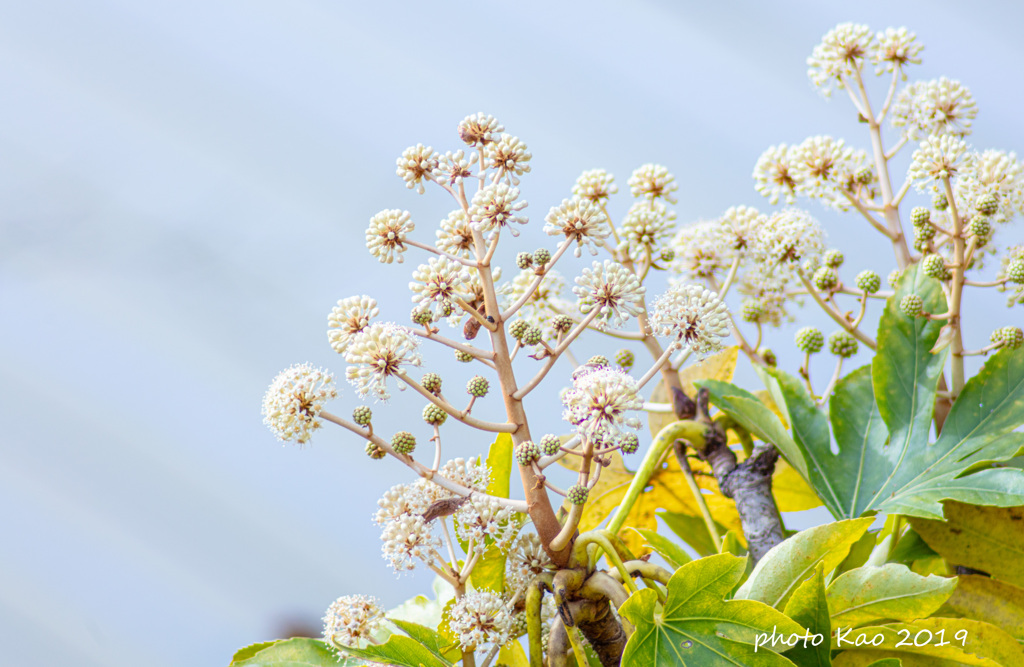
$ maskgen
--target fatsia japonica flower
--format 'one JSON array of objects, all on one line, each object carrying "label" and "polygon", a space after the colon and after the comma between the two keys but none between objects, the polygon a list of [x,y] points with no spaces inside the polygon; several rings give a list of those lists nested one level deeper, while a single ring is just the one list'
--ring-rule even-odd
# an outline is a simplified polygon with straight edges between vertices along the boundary
[{"label": "fatsia japonica flower", "polygon": [[323,427],[319,415],[326,401],[337,397],[333,375],[305,363],[292,366],[279,374],[272,383],[264,396],[262,410],[264,422],[281,441],[295,440],[299,445],[307,443],[313,431]]},{"label": "fatsia japonica flower", "polygon": [[678,284],[655,301],[650,323],[659,334],[670,336],[700,355],[705,355],[722,348],[722,339],[728,335],[728,310],[716,293],[696,285]]},{"label": "fatsia japonica flower", "polygon": [[642,301],[646,290],[634,272],[614,261],[606,260],[602,262],[595,261],[589,269],[584,269],[576,279],[577,285],[572,289],[578,298],[580,311],[586,314],[597,309],[596,321],[600,324],[610,323],[613,327],[620,327],[631,315],[635,316],[643,311]]},{"label": "fatsia japonica flower", "polygon": [[563,419],[574,425],[581,435],[589,438],[599,434],[609,436],[624,432],[625,428],[638,429],[641,424],[635,413],[644,406],[636,381],[624,371],[606,366],[592,367],[588,365],[580,368],[574,374],[572,387],[564,390],[561,397],[564,406]]},{"label": "fatsia japonica flower", "polygon": [[369,325],[371,319],[379,313],[376,300],[366,295],[354,296],[339,300],[328,316],[328,337],[331,347],[340,354],[344,353],[351,341]]},{"label": "fatsia japonica flower", "polygon": [[422,359],[418,349],[419,344],[415,337],[407,328],[391,323],[374,323],[355,336],[345,352],[345,360],[350,364],[346,372],[346,377],[362,397],[371,392],[380,399],[385,400],[390,397],[386,387],[386,380],[390,377],[397,377],[403,366],[421,366]]},{"label": "fatsia japonica flower", "polygon": [[323,619],[324,624],[323,633],[324,640],[335,645],[356,647],[372,638],[374,632],[384,624],[384,612],[375,598],[362,595],[341,596],[330,605]]}]

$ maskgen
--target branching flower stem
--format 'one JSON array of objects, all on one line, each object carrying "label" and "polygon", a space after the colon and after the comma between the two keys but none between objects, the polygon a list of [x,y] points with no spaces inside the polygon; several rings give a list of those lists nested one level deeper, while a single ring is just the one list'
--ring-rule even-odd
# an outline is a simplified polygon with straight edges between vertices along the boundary
[{"label": "branching flower stem", "polygon": [[965,385],[965,376],[963,354],[964,349],[963,344],[961,321],[961,304],[966,264],[965,246],[962,219],[958,213],[950,178],[946,175],[942,180],[948,204],[949,216],[952,222],[953,256],[952,276],[950,281],[951,291],[948,310],[949,324],[953,331],[951,347],[952,378],[951,395],[954,401]]},{"label": "branching flower stem", "polygon": [[599,313],[598,309],[593,309],[568,333],[564,339],[547,358],[544,365],[526,385],[513,393],[512,398],[520,401],[542,381],[562,353],[568,348],[570,343],[578,337],[596,317]]},{"label": "branching flower stem", "polygon": [[[473,493],[480,493],[470,488],[463,486],[435,473],[426,466],[416,461],[412,457],[396,452],[386,440],[355,424],[326,411],[322,410],[319,415],[322,419],[334,423],[371,442],[412,469],[420,476],[430,480],[445,489],[460,496],[468,496]],[[519,512],[527,512],[527,503],[523,501],[504,498],[488,495],[487,497],[496,501],[503,506],[509,507]]]},{"label": "branching flower stem", "polygon": [[505,321],[509,320],[519,309],[533,297],[545,277],[570,246],[572,239],[566,238],[556,251],[550,260],[545,266],[543,272],[538,274],[527,288],[522,296],[504,312],[501,315],[501,319]]},{"label": "branching flower stem", "polygon": [[871,349],[874,350],[878,347],[876,341],[849,322],[843,314],[839,312],[825,301],[803,273],[799,272],[800,278],[808,292],[821,308],[839,325],[848,332]]},{"label": "branching flower stem", "polygon": [[412,388],[431,402],[459,421],[471,427],[490,432],[503,433],[515,433],[519,425],[510,422],[502,423],[489,422],[472,417],[466,410],[460,411],[446,401],[430,392],[403,371],[399,371],[397,375]]}]

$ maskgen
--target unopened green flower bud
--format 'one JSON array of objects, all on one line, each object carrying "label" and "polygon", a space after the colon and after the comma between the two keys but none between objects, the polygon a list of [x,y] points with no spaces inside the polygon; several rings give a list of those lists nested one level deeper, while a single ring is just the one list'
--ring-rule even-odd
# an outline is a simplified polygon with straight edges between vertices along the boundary
[{"label": "unopened green flower bud", "polygon": [[662,262],[670,262],[674,260],[675,256],[675,251],[671,248],[665,247],[660,252],[659,257]]},{"label": "unopened green flower bud", "polygon": [[914,207],[911,212],[911,218],[913,226],[920,226],[927,225],[930,221],[930,209],[923,207]]},{"label": "unopened green flower bud", "polygon": [[559,436],[548,434],[541,438],[539,446],[542,453],[547,456],[552,456],[560,451],[561,443]]},{"label": "unopened green flower bud", "polygon": [[945,281],[951,277],[949,270],[945,266],[944,258],[937,254],[928,254],[921,261],[922,268],[925,274],[936,279]]},{"label": "unopened green flower bud", "polygon": [[923,301],[919,295],[915,294],[906,294],[901,300],[899,306],[905,316],[913,318],[920,317],[924,311],[924,306]]},{"label": "unopened green flower bud", "polygon": [[1024,259],[1015,259],[1008,264],[1006,275],[1009,281],[1015,283],[1024,283]]},{"label": "unopened green flower bud", "polygon": [[425,422],[432,425],[442,425],[446,420],[448,415],[443,409],[438,406],[431,403],[426,406],[423,411],[422,416]]},{"label": "unopened green flower bud", "polygon": [[844,255],[839,249],[828,249],[823,256],[823,260],[826,265],[834,269],[840,267],[844,262]]},{"label": "unopened green flower bud", "polygon": [[456,360],[462,363],[468,363],[473,361],[473,355],[467,352],[459,350],[455,350],[455,356]]},{"label": "unopened green flower bud", "polygon": [[874,179],[874,174],[870,167],[863,167],[855,173],[855,179],[860,183],[864,185],[870,184]]},{"label": "unopened green flower bud", "polygon": [[472,396],[479,398],[485,397],[489,390],[489,381],[485,378],[478,375],[470,379],[467,384],[467,392]]},{"label": "unopened green flower bud", "polygon": [[761,300],[754,298],[747,298],[742,301],[740,315],[743,320],[750,323],[757,323],[764,315],[764,310]]},{"label": "unopened green flower bud", "polygon": [[539,344],[542,340],[543,336],[542,330],[536,326],[530,325],[523,334],[520,340],[524,346],[531,346]]},{"label": "unopened green flower bud", "polygon": [[864,270],[857,275],[855,279],[856,286],[861,290],[869,294],[874,294],[880,289],[881,283],[880,277],[876,272],[869,270]]},{"label": "unopened green flower bud", "polygon": [[914,226],[914,232],[915,242],[926,242],[934,238],[936,234],[936,229],[930,224],[925,224],[927,225]]},{"label": "unopened green flower bud", "polygon": [[420,382],[421,386],[432,394],[436,395],[440,393],[442,386],[442,379],[437,373],[429,372],[424,374]]},{"label": "unopened green flower bud", "polygon": [[1012,326],[1006,326],[994,331],[991,338],[993,342],[1000,342],[1006,347],[1013,349],[1019,348],[1024,342],[1024,332],[1021,328]]},{"label": "unopened green flower bud", "polygon": [[532,266],[534,261],[533,254],[526,252],[519,252],[516,257],[516,263],[517,267],[524,270]]},{"label": "unopened green flower bud", "polygon": [[372,415],[372,410],[367,406],[358,406],[353,411],[353,421],[358,425],[365,427],[371,425]]},{"label": "unopened green flower bud", "polygon": [[516,339],[521,339],[523,335],[530,326],[526,320],[518,319],[509,324],[509,334]]},{"label": "unopened green flower bud", "polygon": [[635,362],[635,357],[633,351],[626,349],[621,349],[616,352],[615,358],[616,364],[625,370],[631,369]]},{"label": "unopened green flower bud", "polygon": [[550,251],[544,248],[538,248],[533,254],[533,260],[535,264],[539,266],[543,266],[547,264],[551,259],[551,255]]},{"label": "unopened green flower bud", "polygon": [[412,321],[416,324],[423,325],[425,326],[431,323],[433,319],[433,315],[428,309],[418,307],[412,309],[410,316]]},{"label": "unopened green flower bud", "polygon": [[365,449],[365,453],[372,459],[379,460],[385,457],[387,453],[383,448],[372,442],[367,442]]},{"label": "unopened green flower bud", "polygon": [[415,450],[416,440],[412,433],[405,431],[399,431],[391,438],[391,445],[394,450],[401,454],[410,454]]},{"label": "unopened green flower bud", "polygon": [[968,233],[979,238],[979,240],[986,239],[990,236],[992,229],[990,219],[987,215],[978,214],[972,218],[967,227]]},{"label": "unopened green flower bud", "polygon": [[777,358],[773,350],[769,348],[762,347],[757,350],[758,355],[762,358],[767,366],[772,367],[777,366]]},{"label": "unopened green flower bud", "polygon": [[442,317],[448,317],[452,315],[454,311],[454,307],[451,301],[446,300],[441,303],[440,308],[440,313]]},{"label": "unopened green flower bud", "polygon": [[632,433],[627,433],[622,437],[621,444],[621,451],[625,454],[632,454],[639,450],[639,439],[637,435]]},{"label": "unopened green flower bud", "polygon": [[796,332],[795,337],[795,342],[798,349],[803,352],[810,354],[816,353],[820,351],[824,344],[824,337],[821,331],[814,327],[803,327]]},{"label": "unopened green flower bud", "polygon": [[563,333],[569,331],[572,327],[574,323],[573,319],[567,315],[558,315],[551,319],[551,325],[555,332]]},{"label": "unopened green flower bud", "polygon": [[846,331],[837,331],[830,335],[828,340],[830,352],[835,355],[842,358],[849,358],[855,355],[858,350],[858,343],[857,339]]},{"label": "unopened green flower bud", "polygon": [[586,501],[588,497],[589,491],[585,485],[576,483],[570,487],[567,492],[567,500],[574,505],[583,505]]},{"label": "unopened green flower bud", "polygon": [[948,206],[948,202],[945,194],[941,192],[935,192],[933,195],[933,207],[937,210],[941,211],[945,211]]},{"label": "unopened green flower bud", "polygon": [[902,270],[898,269],[894,269],[888,274],[887,281],[891,288],[896,289],[903,274]]},{"label": "unopened green flower bud", "polygon": [[609,361],[607,357],[603,355],[595,355],[588,359],[587,364],[592,365],[600,366],[604,367],[609,365]]},{"label": "unopened green flower bud", "polygon": [[976,208],[979,213],[990,216],[997,212],[999,203],[997,198],[994,194],[986,194],[979,198],[976,203]]},{"label": "unopened green flower bud", "polygon": [[515,457],[519,465],[526,466],[540,458],[540,449],[533,441],[527,440],[517,446],[515,450]]},{"label": "unopened green flower bud", "polygon": [[835,287],[838,283],[838,275],[834,269],[828,266],[821,266],[815,273],[813,277],[813,281],[816,288],[823,291],[829,290]]}]

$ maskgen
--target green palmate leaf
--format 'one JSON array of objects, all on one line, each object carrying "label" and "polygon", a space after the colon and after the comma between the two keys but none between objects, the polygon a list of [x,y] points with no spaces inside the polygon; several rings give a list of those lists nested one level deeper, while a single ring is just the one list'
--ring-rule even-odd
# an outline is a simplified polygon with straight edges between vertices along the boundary
[{"label": "green palmate leaf", "polygon": [[751,433],[765,442],[772,443],[786,459],[804,478],[810,482],[807,463],[800,449],[776,414],[753,394],[732,384],[715,380],[705,380],[695,384],[708,390],[711,402]]},{"label": "green palmate leaf", "polygon": [[1024,589],[980,575],[963,575],[959,577],[959,584],[953,594],[936,613],[940,616],[959,616],[981,621],[997,626],[1012,636],[1019,642],[1024,642]]},{"label": "green palmate leaf", "polygon": [[354,659],[340,659],[336,651],[320,640],[305,638],[295,638],[252,645],[243,649],[236,653],[229,667],[352,667],[363,664],[363,661]]},{"label": "green palmate leaf", "polygon": [[869,667],[901,667],[901,660],[898,658],[884,658],[870,663]]},{"label": "green palmate leaf", "polygon": [[[935,444],[928,444],[924,409],[911,415],[911,401],[934,401],[934,392],[925,391],[932,381],[931,368],[926,362],[911,389],[892,399],[875,398],[874,391],[880,384],[890,396],[898,393],[891,380],[910,382],[911,364],[896,375],[899,364],[878,362],[850,373],[838,383],[830,403],[830,421],[839,453],[833,453],[823,423],[825,419],[799,380],[776,369],[763,376],[785,406],[793,427],[793,443],[811,465],[807,479],[836,518],[851,518],[872,510],[938,519],[942,517],[941,500],[950,499],[977,504],[1008,506],[1024,504],[1024,471],[1014,468],[990,468],[990,464],[1012,458],[1024,448],[1024,433],[1012,431],[1024,422],[1024,349],[1003,350],[992,357],[978,374],[969,381],[948,416],[942,433]],[[898,311],[887,311],[879,330],[893,330],[879,339],[896,344],[900,354],[911,354],[899,332],[906,336],[910,324],[897,320],[903,317]],[[891,437],[882,414],[883,406],[891,426],[902,429]]]},{"label": "green palmate leaf", "polygon": [[863,518],[836,522],[815,527],[799,533],[772,548],[758,563],[747,580],[736,593],[736,598],[760,601],[778,609],[782,609],[798,586],[814,573],[819,564],[823,564],[825,573],[831,572],[845,559],[851,547],[864,533],[873,522],[873,518]]},{"label": "green palmate leaf", "polygon": [[[706,557],[718,552],[701,517],[687,514],[659,511],[655,515],[661,518],[670,529],[696,552],[699,557]],[[726,528],[720,524],[716,522],[716,528],[720,535],[726,532]]]},{"label": "green palmate leaf", "polygon": [[872,362],[872,382],[879,410],[891,436],[887,452],[890,457],[892,475],[877,493],[885,495],[904,486],[900,482],[901,473],[909,472],[909,468],[918,469],[915,461],[911,466],[908,456],[927,445],[934,408],[935,392],[947,355],[946,351],[936,354],[931,353],[943,325],[942,321],[907,316],[899,306],[901,299],[908,294],[916,294],[923,300],[925,312],[942,315],[947,308],[939,280],[926,276],[918,264],[904,271],[894,296],[887,301],[878,329],[878,351]]},{"label": "green palmate leaf", "polygon": [[633,529],[643,537],[653,550],[661,556],[670,566],[673,571],[677,569],[682,565],[691,562],[692,558],[678,545],[668,538],[653,531],[645,529]]},{"label": "green palmate leaf", "polygon": [[980,570],[1011,584],[1024,587],[1024,507],[1001,508],[976,506],[946,501],[945,506],[946,521],[940,521],[911,518],[913,528],[930,547],[951,563]]},{"label": "green palmate leaf", "polygon": [[730,530],[722,537],[721,544],[721,553],[730,553],[736,556],[743,557],[747,555],[748,551],[740,541],[738,536],[735,532]]},{"label": "green palmate leaf", "polygon": [[444,657],[444,653],[450,646],[450,642],[430,628],[406,621],[394,620],[395,624],[410,636],[394,634],[389,637],[386,643],[379,645],[370,645],[363,648],[344,647],[343,652],[368,661],[393,665],[400,667],[452,667],[453,663]]},{"label": "green palmate leaf", "polygon": [[[829,638],[831,634],[831,624],[824,580],[824,563],[818,563],[813,576],[802,583],[791,596],[785,607],[785,614],[808,630],[804,641],[784,653],[797,667],[827,667],[832,664]],[[820,638],[818,646],[812,644]]]},{"label": "green palmate leaf", "polygon": [[[1024,651],[1013,638],[995,626],[979,621],[951,618],[927,618],[908,623],[897,623],[853,629],[841,628],[833,640],[833,649],[843,650],[833,660],[834,667],[865,667],[882,658],[899,658],[904,667],[954,667],[960,665],[991,667],[1007,667],[1024,664]],[[870,645],[873,639],[877,642],[877,646]],[[862,646],[855,646],[859,640]]]},{"label": "green palmate leaf", "polygon": [[901,536],[896,546],[890,553],[888,557],[889,562],[902,563],[908,565],[917,560],[934,557],[936,553],[912,528],[908,528]]},{"label": "green palmate leaf", "polygon": [[793,665],[789,660],[761,646],[755,651],[754,643],[759,637],[762,644],[772,632],[803,635],[804,629],[783,614],[759,602],[724,599],[742,575],[746,560],[727,554],[721,554],[688,563],[679,568],[669,581],[665,606],[659,606],[657,592],[645,588],[632,595],[620,608],[620,613],[634,625],[636,630],[628,640],[621,663],[633,667],[661,667],[675,665],[710,667],[772,667]]},{"label": "green palmate leaf", "polygon": [[923,577],[910,571],[905,565],[892,563],[879,567],[865,566],[840,575],[828,586],[827,597],[832,621],[837,626],[856,626],[884,620],[911,621],[931,615],[948,599],[957,585],[957,579],[934,576]]}]

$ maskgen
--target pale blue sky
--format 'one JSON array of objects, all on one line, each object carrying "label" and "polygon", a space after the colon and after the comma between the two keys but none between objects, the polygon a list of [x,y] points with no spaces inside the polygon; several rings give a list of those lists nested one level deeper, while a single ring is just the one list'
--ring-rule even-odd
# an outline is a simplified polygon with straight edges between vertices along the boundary
[{"label": "pale blue sky", "polygon": [[[771,144],[828,132],[863,147],[865,138],[844,98],[825,102],[806,80],[804,60],[824,32],[842,20],[912,28],[928,48],[913,78],[957,77],[971,87],[979,104],[974,145],[1024,151],[1020,88],[1022,4],[938,2],[517,2],[373,3],[297,1],[0,1],[0,422],[0,643],[4,664],[31,666],[223,665],[238,646],[272,637],[286,622],[312,622],[338,594],[373,592],[390,605],[430,588],[427,576],[396,577],[384,565],[370,515],[382,490],[409,478],[398,464],[369,461],[360,442],[337,431],[322,432],[306,450],[279,446],[261,423],[258,404],[273,375],[293,362],[309,361],[343,373],[343,364],[326,343],[326,315],[337,298],[368,291],[385,304],[383,316],[404,322],[411,304],[404,285],[419,259],[383,269],[362,249],[367,218],[383,208],[408,208],[426,239],[451,206],[439,192],[419,198],[394,175],[394,160],[406,146],[421,142],[443,151],[459,148],[454,126],[468,113],[491,112],[535,155],[522,187],[533,221],[508,254],[546,244],[538,220],[566,195],[581,170],[601,166],[624,180],[642,162],[665,163],[680,181],[679,221],[715,216],[732,204],[769,207],[753,190],[750,174],[756,157]],[[857,221],[808,204],[857,267],[887,270],[889,255]],[[1011,322],[998,296],[974,306],[997,325]],[[534,399],[536,419],[558,429],[558,412],[542,404],[558,387]],[[419,402],[399,396],[392,409],[418,421]],[[451,455],[477,453],[484,445],[469,437],[451,445]],[[345,415],[355,403],[347,385],[335,410]],[[456,383],[467,372],[444,363]],[[786,361],[789,333],[776,348]]]}]

